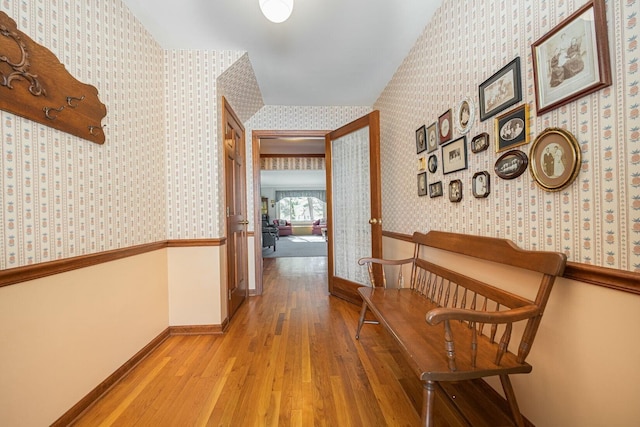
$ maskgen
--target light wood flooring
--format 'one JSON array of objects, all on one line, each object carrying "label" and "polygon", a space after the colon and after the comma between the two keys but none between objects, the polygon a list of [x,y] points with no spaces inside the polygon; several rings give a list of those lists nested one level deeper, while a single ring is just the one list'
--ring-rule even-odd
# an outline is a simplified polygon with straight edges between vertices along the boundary
[{"label": "light wood flooring", "polygon": [[[360,341],[354,339],[359,307],[327,294],[327,257],[265,259],[264,294],[247,300],[232,319],[228,332],[223,335],[171,336],[76,421],[75,426],[366,426],[415,426],[420,424],[421,384],[406,365],[390,337],[380,326],[365,325]],[[437,401],[436,426],[467,425],[454,417],[439,396]]]}]

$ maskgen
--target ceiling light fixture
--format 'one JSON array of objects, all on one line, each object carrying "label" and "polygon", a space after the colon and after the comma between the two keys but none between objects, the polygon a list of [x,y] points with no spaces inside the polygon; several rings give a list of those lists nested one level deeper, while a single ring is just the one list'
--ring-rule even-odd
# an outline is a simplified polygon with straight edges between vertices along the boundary
[{"label": "ceiling light fixture", "polygon": [[275,23],[280,23],[286,21],[292,13],[293,5],[293,0],[259,0],[260,9],[267,19]]}]

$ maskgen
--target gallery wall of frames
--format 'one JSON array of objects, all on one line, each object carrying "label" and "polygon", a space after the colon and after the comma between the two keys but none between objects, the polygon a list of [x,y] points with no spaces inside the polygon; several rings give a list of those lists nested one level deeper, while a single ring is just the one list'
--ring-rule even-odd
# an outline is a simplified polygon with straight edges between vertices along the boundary
[{"label": "gallery wall of frames", "polygon": [[402,233],[433,229],[505,237],[525,248],[565,252],[571,261],[640,272],[640,140],[638,50],[639,27],[633,10],[639,6],[636,0],[623,2],[581,1],[456,2],[446,0],[373,107],[381,111],[383,215],[387,231]]}]

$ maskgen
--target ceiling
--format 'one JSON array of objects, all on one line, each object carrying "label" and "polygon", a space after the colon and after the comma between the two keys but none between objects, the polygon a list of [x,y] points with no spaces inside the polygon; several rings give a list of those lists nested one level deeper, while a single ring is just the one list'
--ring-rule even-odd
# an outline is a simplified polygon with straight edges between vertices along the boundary
[{"label": "ceiling", "polygon": [[372,106],[443,0],[295,0],[293,12],[288,20],[280,24],[271,23],[261,13],[257,0],[122,0],[164,49],[235,50],[247,51],[266,105],[343,106]]}]

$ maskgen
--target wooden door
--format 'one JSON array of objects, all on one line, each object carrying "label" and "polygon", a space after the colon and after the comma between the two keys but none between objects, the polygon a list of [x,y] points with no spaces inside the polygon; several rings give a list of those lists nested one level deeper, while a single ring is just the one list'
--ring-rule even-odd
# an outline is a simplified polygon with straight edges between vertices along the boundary
[{"label": "wooden door", "polygon": [[248,222],[246,212],[246,194],[245,175],[246,171],[245,158],[245,132],[243,126],[223,96],[223,115],[224,137],[225,169],[226,230],[228,301],[228,318],[230,319],[247,296],[248,288],[247,226]]},{"label": "wooden door", "polygon": [[327,191],[328,197],[328,250],[329,290],[331,294],[356,303],[362,302],[356,288],[369,284],[367,269],[358,265],[357,260],[362,257],[382,257],[382,226],[381,209],[379,112],[375,111],[326,135]]}]

